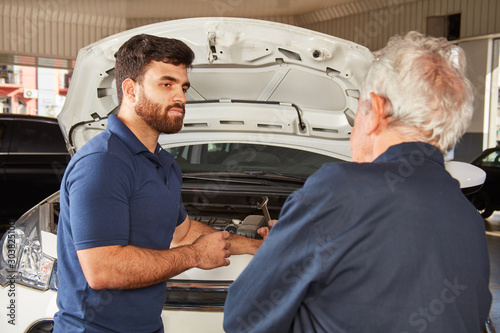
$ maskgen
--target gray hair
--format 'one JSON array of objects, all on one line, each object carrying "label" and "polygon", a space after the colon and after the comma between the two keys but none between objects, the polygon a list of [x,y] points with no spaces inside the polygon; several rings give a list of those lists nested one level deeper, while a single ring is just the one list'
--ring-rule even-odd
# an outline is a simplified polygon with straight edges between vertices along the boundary
[{"label": "gray hair", "polygon": [[[465,74],[466,62],[464,53],[462,49],[443,38],[426,37],[418,32],[412,31],[405,35],[392,37],[385,48],[375,53],[375,59],[368,72],[361,89],[361,99],[369,102],[371,92],[386,99],[388,116],[393,118],[390,124],[391,128],[399,127],[404,128],[404,134],[413,140],[430,143],[436,146],[444,153],[452,149],[458,140],[465,132],[471,120],[473,111],[473,88]],[[371,103],[364,103],[361,112],[367,112],[367,106]]]}]

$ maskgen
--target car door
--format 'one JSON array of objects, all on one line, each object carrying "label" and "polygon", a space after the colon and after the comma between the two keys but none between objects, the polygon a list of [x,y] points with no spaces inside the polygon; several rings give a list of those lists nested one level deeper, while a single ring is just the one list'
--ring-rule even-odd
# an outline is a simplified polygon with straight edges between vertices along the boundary
[{"label": "car door", "polygon": [[29,209],[45,198],[59,189],[61,180],[66,166],[69,160],[69,155],[66,148],[62,134],[56,121],[35,117],[16,118],[13,125],[8,156],[4,164],[4,187],[2,191],[5,197],[2,203],[6,208],[8,215],[16,219]]},{"label": "car door", "polygon": [[10,144],[10,136],[12,124],[12,119],[7,117],[2,117],[0,120],[0,234],[8,225],[9,220],[7,211],[8,207],[6,204],[7,192],[6,188],[5,167],[9,156],[8,151]]}]

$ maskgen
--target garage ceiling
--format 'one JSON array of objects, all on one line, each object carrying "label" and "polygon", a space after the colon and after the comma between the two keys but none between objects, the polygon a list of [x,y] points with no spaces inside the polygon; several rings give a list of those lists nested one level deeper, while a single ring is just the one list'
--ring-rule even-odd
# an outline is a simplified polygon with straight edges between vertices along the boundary
[{"label": "garage ceiling", "polygon": [[314,11],[325,9],[330,7],[353,2],[361,2],[357,0],[255,0],[250,1],[240,0],[191,0],[175,1],[153,0],[138,1],[136,0],[126,0],[127,17],[150,17],[154,16],[163,17],[174,17],[179,18],[201,16],[227,16],[229,13],[231,16],[248,17],[281,16],[298,15]]},{"label": "garage ceiling", "polygon": [[[370,1],[362,0],[237,0],[117,0],[103,0],[99,1],[93,0],[80,1],[72,0],[2,0],[0,6],[5,6],[17,4],[25,8],[34,8],[38,7],[91,14],[98,15],[111,15],[124,18],[179,18],[209,16],[257,17],[276,16],[294,16],[342,5],[357,3],[362,4],[366,2],[376,3],[380,2],[387,6],[387,1],[374,0]],[[403,0],[398,2],[407,2]]]}]

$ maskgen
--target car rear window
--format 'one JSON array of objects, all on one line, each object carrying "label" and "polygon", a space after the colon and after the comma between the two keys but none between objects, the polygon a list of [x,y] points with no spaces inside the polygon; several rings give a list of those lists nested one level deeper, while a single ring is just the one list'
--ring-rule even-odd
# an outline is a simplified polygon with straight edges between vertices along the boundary
[{"label": "car rear window", "polygon": [[1,123],[0,124],[0,149],[1,151],[2,147],[4,141],[5,129],[5,124]]},{"label": "car rear window", "polygon": [[30,121],[19,121],[17,124],[17,129],[14,134],[12,148],[11,152],[28,153],[41,153],[45,152],[50,153],[67,153],[67,151],[61,131],[57,123],[40,122]]}]

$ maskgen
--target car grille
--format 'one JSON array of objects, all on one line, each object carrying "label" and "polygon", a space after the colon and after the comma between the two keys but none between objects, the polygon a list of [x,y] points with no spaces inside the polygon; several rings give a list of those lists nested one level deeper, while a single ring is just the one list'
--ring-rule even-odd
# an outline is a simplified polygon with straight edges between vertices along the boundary
[{"label": "car grille", "polygon": [[211,281],[189,280],[177,280],[173,279],[167,281],[167,288],[164,309],[169,310],[182,310],[205,311],[217,311],[222,312],[224,309],[224,304],[227,296],[229,285],[234,281]]}]

